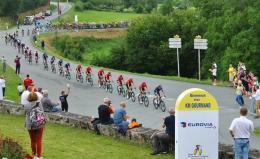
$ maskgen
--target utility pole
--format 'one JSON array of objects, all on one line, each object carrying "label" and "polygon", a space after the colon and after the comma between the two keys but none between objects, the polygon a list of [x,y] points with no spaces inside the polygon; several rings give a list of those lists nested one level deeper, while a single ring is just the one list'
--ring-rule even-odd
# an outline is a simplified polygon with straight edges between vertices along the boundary
[{"label": "utility pole", "polygon": [[60,7],[59,3],[60,5],[60,0],[58,0],[57,2],[57,6],[58,10],[57,8],[58,14],[59,16],[60,14]]}]

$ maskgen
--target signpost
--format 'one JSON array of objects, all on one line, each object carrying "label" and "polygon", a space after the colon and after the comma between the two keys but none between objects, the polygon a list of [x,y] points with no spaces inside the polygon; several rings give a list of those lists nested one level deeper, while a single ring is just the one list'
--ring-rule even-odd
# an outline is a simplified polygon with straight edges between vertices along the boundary
[{"label": "signpost", "polygon": [[200,65],[200,50],[206,50],[208,47],[208,43],[207,39],[201,39],[201,36],[199,35],[195,37],[194,42],[194,49],[197,49],[198,51],[198,66],[199,72],[198,70],[199,76],[199,80],[201,80],[201,76]]},{"label": "signpost", "polygon": [[178,72],[178,77],[180,77],[180,73],[179,58],[179,50],[177,49],[181,48],[181,38],[177,35],[175,35],[174,38],[169,38],[169,48],[176,48],[177,50],[177,58]]},{"label": "signpost", "polygon": [[213,96],[209,93],[204,90],[196,88],[192,88],[185,91],[179,96],[176,102],[175,125],[175,158],[180,159],[218,159],[218,141],[219,119],[219,110],[217,102]]}]

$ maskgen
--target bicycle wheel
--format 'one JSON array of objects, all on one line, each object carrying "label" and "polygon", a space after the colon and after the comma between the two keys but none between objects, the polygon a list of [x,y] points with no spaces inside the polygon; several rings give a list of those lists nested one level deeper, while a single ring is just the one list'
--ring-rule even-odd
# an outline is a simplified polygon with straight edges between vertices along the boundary
[{"label": "bicycle wheel", "polygon": [[138,102],[139,104],[143,104],[142,99],[142,95],[140,93],[138,96]]},{"label": "bicycle wheel", "polygon": [[166,107],[165,102],[163,101],[160,102],[160,107],[163,113],[164,111],[165,113]]},{"label": "bicycle wheel", "polygon": [[99,88],[101,88],[103,84],[102,85],[102,81],[98,80],[98,84]]},{"label": "bicycle wheel", "polygon": [[145,106],[148,107],[149,105],[149,100],[147,96],[144,96],[143,98],[144,102],[143,100]]},{"label": "bicycle wheel", "polygon": [[68,72],[67,77],[70,81],[71,78],[71,74],[69,73]]},{"label": "bicycle wheel", "polygon": [[93,86],[93,79],[91,78],[90,77],[88,81],[90,85],[92,88]]},{"label": "bicycle wheel", "polygon": [[79,79],[80,83],[83,83],[83,76],[81,75],[80,74]]},{"label": "bicycle wheel", "polygon": [[112,84],[108,84],[108,92],[112,94],[113,90]]},{"label": "bicycle wheel", "polygon": [[153,104],[155,109],[158,109],[157,99],[155,97],[153,100]]},{"label": "bicycle wheel", "polygon": [[124,98],[126,96],[126,92],[124,87],[122,87],[121,90],[121,92]]},{"label": "bicycle wheel", "polygon": [[117,86],[117,89],[118,95],[121,95],[122,87],[121,86]]},{"label": "bicycle wheel", "polygon": [[53,73],[56,73],[56,67],[54,65],[53,69]]},{"label": "bicycle wheel", "polygon": [[131,92],[131,98],[132,102],[135,102],[136,99],[135,94],[134,92]]}]

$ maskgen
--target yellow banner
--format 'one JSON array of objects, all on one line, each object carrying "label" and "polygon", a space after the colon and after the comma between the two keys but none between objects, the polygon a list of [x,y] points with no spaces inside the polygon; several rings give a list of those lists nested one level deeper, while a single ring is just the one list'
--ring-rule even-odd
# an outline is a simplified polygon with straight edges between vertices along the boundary
[{"label": "yellow banner", "polygon": [[176,102],[176,108],[174,109],[181,111],[203,111],[214,110],[218,110],[219,108],[216,99],[208,92],[204,90],[197,88],[192,88],[185,91],[181,94],[179,96]]}]

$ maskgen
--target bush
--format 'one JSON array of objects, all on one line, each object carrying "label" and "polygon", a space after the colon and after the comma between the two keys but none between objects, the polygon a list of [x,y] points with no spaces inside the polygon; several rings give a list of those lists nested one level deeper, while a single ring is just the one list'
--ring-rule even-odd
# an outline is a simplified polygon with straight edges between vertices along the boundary
[{"label": "bush", "polygon": [[79,12],[84,10],[83,6],[85,5],[80,1],[77,1],[75,4],[75,11],[79,11]]},{"label": "bush", "polygon": [[10,139],[1,139],[0,137],[0,158],[20,159],[24,159],[25,157],[25,153],[20,145],[16,142]]},{"label": "bush", "polygon": [[92,2],[87,2],[85,3],[84,3],[83,8],[84,10],[88,10],[96,8],[95,7]]}]

